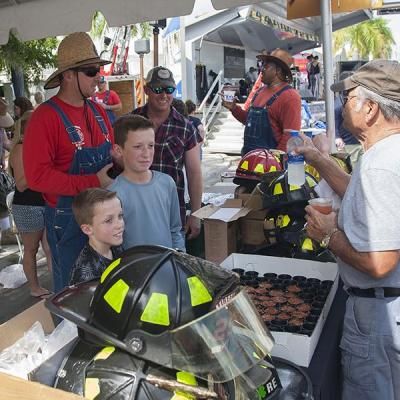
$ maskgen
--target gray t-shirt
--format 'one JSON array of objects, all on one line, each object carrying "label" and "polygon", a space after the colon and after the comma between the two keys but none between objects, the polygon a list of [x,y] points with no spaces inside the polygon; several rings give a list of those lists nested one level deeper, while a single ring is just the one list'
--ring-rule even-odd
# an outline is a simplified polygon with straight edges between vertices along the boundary
[{"label": "gray t-shirt", "polygon": [[182,233],[179,204],[176,186],[173,180],[169,175],[156,171],[152,171],[152,178],[149,183],[139,184],[131,182],[121,175],[117,177],[109,189],[116,192],[121,201],[124,215],[125,227],[123,239],[124,250],[136,245],[160,245],[178,249],[185,250],[185,245]]},{"label": "gray t-shirt", "polygon": [[[357,251],[362,252],[387,251],[400,249],[400,134],[394,134],[378,142],[365,153],[355,169],[343,199],[339,214],[338,222],[339,228],[343,230],[351,244]],[[363,288],[384,287],[400,287],[400,262],[392,272],[382,279],[375,279],[365,273],[361,272],[339,260],[339,268],[340,274],[346,286]]]}]

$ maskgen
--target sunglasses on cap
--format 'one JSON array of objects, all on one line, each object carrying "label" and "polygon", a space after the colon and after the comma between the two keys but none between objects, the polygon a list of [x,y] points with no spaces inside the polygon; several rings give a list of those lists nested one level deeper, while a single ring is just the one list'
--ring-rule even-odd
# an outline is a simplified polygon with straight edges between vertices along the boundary
[{"label": "sunglasses on cap", "polygon": [[164,93],[169,94],[173,94],[175,90],[175,88],[170,86],[166,87],[153,87],[149,86],[152,92],[156,94],[160,94],[164,92]]},{"label": "sunglasses on cap", "polygon": [[84,73],[86,76],[91,77],[95,77],[99,72],[100,74],[100,67],[98,66],[90,66],[86,67],[79,67],[74,69],[75,71]]}]

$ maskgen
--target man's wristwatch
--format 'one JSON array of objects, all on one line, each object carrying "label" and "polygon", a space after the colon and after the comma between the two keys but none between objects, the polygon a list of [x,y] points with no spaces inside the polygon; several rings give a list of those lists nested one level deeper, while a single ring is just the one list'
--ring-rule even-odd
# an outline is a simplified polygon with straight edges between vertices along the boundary
[{"label": "man's wristwatch", "polygon": [[338,228],[334,228],[333,230],[324,237],[320,243],[320,246],[323,248],[328,248],[331,237],[337,232],[340,230]]}]

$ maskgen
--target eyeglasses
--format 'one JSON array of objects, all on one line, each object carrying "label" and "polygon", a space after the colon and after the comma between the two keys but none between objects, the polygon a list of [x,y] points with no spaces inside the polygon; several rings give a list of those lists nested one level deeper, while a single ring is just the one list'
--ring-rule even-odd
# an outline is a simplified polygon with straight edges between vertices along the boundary
[{"label": "eyeglasses", "polygon": [[99,72],[100,74],[100,67],[98,66],[90,66],[86,67],[79,67],[74,69],[75,71],[84,73],[86,76],[91,77],[95,77]]},{"label": "eyeglasses", "polygon": [[174,93],[175,89],[174,87],[153,87],[149,86],[149,87],[153,93],[158,94],[164,93],[169,94],[169,95]]},{"label": "eyeglasses", "polygon": [[339,97],[343,107],[345,106],[348,101],[352,98],[357,97],[356,95],[350,96],[349,96],[348,92],[343,92],[339,94]]}]

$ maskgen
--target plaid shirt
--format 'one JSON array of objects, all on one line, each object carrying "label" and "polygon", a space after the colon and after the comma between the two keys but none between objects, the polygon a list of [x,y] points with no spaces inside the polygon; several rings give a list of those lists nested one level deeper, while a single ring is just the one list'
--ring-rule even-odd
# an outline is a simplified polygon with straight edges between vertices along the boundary
[{"label": "plaid shirt", "polygon": [[[184,117],[171,106],[171,111],[168,117],[155,133],[155,150],[153,163],[151,169],[165,173],[171,176],[175,181],[177,188],[180,207],[180,212],[183,228],[185,227],[186,219],[186,212],[184,196],[184,186],[185,182],[183,173],[184,159],[185,152],[196,146],[201,140],[200,136],[189,120]],[[141,115],[147,118],[147,104],[146,106],[135,109],[132,113]]]}]

